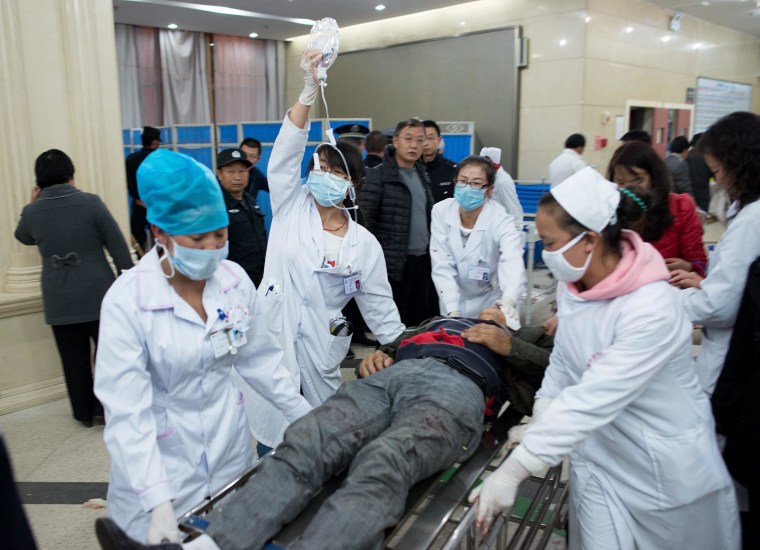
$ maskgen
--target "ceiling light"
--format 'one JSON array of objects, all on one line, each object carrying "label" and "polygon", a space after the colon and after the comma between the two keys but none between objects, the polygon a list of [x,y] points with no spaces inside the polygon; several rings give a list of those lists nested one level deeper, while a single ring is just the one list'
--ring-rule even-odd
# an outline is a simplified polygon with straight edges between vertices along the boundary
[{"label": "ceiling light", "polygon": [[209,43],[210,48],[211,47],[213,47],[216,45],[214,44],[216,43],[213,42]]},{"label": "ceiling light", "polygon": [[559,45],[561,46],[565,46],[567,44],[567,40],[566,39],[562,39],[559,41]]},{"label": "ceiling light", "polygon": [[591,16],[586,16],[585,18],[585,22],[588,23],[591,21]]},{"label": "ceiling light", "polygon": [[466,23],[467,22],[463,20],[459,22],[460,27],[461,26],[464,26]]},{"label": "ceiling light", "polygon": [[256,38],[258,37],[258,33],[254,32],[253,32],[249,34],[249,37],[252,38]]},{"label": "ceiling light", "polygon": [[625,28],[625,32],[629,34],[633,31],[633,27],[631,26],[629,26]]},{"label": "ceiling light", "polygon": [[386,6],[381,4],[377,5],[376,5],[374,9],[377,11],[381,11],[385,10]]},{"label": "ceiling light", "polygon": [[693,44],[693,49],[696,50],[700,49],[702,45],[700,42],[697,42]]},{"label": "ceiling light", "polygon": [[170,23],[172,24],[168,24],[168,28],[173,30],[178,28],[178,25],[174,23]]},{"label": "ceiling light", "polygon": [[671,37],[667,35],[665,36],[663,36],[661,40],[662,40],[663,43],[666,43],[670,41],[671,39]]},{"label": "ceiling light", "polygon": [[710,5],[710,2],[708,1],[703,1],[702,0],[701,5],[706,7]]}]

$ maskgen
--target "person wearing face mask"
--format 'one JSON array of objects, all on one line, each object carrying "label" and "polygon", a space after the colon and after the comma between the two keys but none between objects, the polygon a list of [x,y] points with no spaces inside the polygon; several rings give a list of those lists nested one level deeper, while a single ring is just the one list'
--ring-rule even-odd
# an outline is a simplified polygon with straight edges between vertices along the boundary
[{"label": "person wearing face mask", "polygon": [[[291,385],[295,391],[301,391],[310,404],[316,406],[335,393],[342,380],[339,366],[349,350],[352,328],[341,312],[351,298],[355,300],[363,317],[380,343],[392,342],[404,329],[393,300],[382,249],[375,237],[349,215],[348,199],[355,199],[354,186],[359,183],[362,173],[361,158],[355,146],[344,141],[319,146],[312,157],[305,185],[301,185],[301,167],[310,128],[309,111],[320,88],[314,71],[322,53],[307,49],[300,60],[306,85],[298,100],[288,112],[273,147],[268,166],[268,173],[273,215],[263,279],[259,294],[265,306],[268,330],[277,337],[284,350],[282,362],[289,370]],[[254,414],[252,429],[259,444],[260,454],[280,443],[289,421],[265,396],[254,391],[252,397]]]},{"label": "person wearing face mask", "polygon": [[499,301],[508,323],[515,329],[519,328],[519,316],[516,308],[524,291],[525,277],[521,233],[516,229],[514,220],[493,198],[496,169],[488,159],[473,155],[462,160],[458,165],[455,176],[454,197],[435,204],[432,211],[430,251],[433,281],[437,290],[442,315],[472,317],[485,308],[494,305]]},{"label": "person wearing face mask", "polygon": [[273,402],[290,422],[310,411],[309,404],[290,383],[289,375],[280,364],[283,352],[262,321],[262,301],[242,267],[226,260],[228,216],[220,188],[212,172],[188,156],[161,149],[151,154],[138,169],[137,178],[156,246],[111,286],[103,301],[95,377],[95,393],[103,404],[107,423],[103,434],[111,459],[108,494],[108,515],[133,538],[151,543],[180,540],[175,519],[241,475],[254,463],[242,397],[232,380],[233,372]]},{"label": "person wearing face mask", "polygon": [[545,246],[543,258],[559,283],[557,301],[560,321],[548,367],[537,395],[532,418],[526,429],[510,431],[510,446],[518,445],[499,468],[469,496],[477,507],[476,524],[486,533],[495,514],[512,506],[521,481],[570,456],[570,548],[665,548],[677,541],[679,548],[708,549],[739,549],[740,543],[738,516],[733,486],[718,448],[710,405],[691,363],[691,323],[677,302],[678,296],[668,284],[669,273],[658,253],[635,232],[624,229],[641,217],[648,203],[628,189],[619,189],[589,166],[553,188],[540,202],[535,223]]}]

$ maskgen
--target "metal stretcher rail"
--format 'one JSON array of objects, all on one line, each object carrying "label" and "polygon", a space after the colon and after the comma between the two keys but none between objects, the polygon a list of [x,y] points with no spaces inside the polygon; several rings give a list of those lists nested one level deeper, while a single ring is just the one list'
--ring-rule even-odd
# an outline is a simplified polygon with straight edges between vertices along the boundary
[{"label": "metal stretcher rail", "polygon": [[[466,463],[459,465],[453,473],[447,472],[419,483],[412,491],[407,513],[387,538],[384,547],[395,550],[484,550],[488,549],[507,550],[541,549],[546,548],[553,530],[565,520],[568,485],[560,479],[561,466],[550,469],[544,478],[531,477],[521,488],[521,496],[528,489],[538,486],[522,518],[506,518],[503,514],[496,518],[488,535],[482,539],[474,524],[476,509],[466,504],[469,491],[486,471],[494,470],[502,449],[485,436],[476,452]],[[272,542],[276,547],[287,548],[296,542],[324,501],[338,489],[344,478],[345,474],[332,478],[297,518],[282,529]],[[188,541],[203,533],[203,516],[212,510],[214,506],[246,482],[258,469],[258,462],[247,472],[221,490],[209,500],[199,505],[179,519],[180,529],[188,534]],[[537,545],[532,544],[541,530],[542,535]],[[509,525],[516,526],[513,533],[508,533]]]}]

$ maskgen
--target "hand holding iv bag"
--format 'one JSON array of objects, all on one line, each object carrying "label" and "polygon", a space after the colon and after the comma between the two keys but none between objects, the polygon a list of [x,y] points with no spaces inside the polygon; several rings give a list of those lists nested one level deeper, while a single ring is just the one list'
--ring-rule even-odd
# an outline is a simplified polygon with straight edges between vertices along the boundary
[{"label": "hand holding iv bag", "polygon": [[317,78],[324,83],[327,79],[327,69],[332,66],[339,52],[339,30],[337,22],[331,18],[323,18],[315,23],[311,30],[308,44],[308,48],[317,50],[322,53],[322,58],[318,64],[317,69]]}]

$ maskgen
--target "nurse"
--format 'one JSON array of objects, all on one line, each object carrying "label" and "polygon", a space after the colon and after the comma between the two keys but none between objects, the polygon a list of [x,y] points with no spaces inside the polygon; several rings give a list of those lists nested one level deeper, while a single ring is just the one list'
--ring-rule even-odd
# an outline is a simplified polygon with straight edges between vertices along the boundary
[{"label": "nurse", "polygon": [[724,363],[751,263],[760,256],[760,171],[760,117],[750,112],[736,112],[722,118],[707,130],[700,140],[699,147],[704,153],[705,159],[717,182],[733,202],[729,210],[728,225],[710,257],[705,279],[695,273],[679,270],[673,273],[673,284],[685,289],[683,298],[687,316],[692,322],[702,326],[702,341],[696,365],[698,374],[706,393],[712,394]]},{"label": "nurse", "polygon": [[[521,481],[570,456],[570,548],[609,549],[660,548],[737,549],[741,546],[734,490],[717,446],[710,405],[691,364],[691,325],[668,282],[669,272],[657,251],[633,232],[622,228],[639,219],[648,205],[629,190],[619,190],[589,166],[555,187],[540,201],[536,219],[538,231],[545,244],[544,259],[558,282],[557,298],[559,322],[555,345],[529,424],[520,443],[497,470],[470,495],[478,507],[476,522],[485,533],[495,513],[512,507]],[[510,434],[514,444],[519,432]]]},{"label": "nurse", "polygon": [[138,186],[156,244],[133,269],[125,272],[111,287],[103,300],[94,392],[104,405],[106,420],[104,438],[111,457],[108,496],[108,515],[133,538],[150,543],[180,540],[175,519],[236,478],[252,465],[253,457],[241,395],[230,378],[234,368],[244,380],[273,402],[291,422],[312,408],[290,383],[287,372],[279,365],[283,352],[260,321],[261,301],[251,280],[240,266],[226,260],[228,218],[222,195],[213,173],[189,157],[160,148],[142,163],[137,173]]},{"label": "nurse", "polygon": [[517,307],[525,287],[525,270],[523,260],[522,235],[516,228],[514,219],[493,198],[496,169],[487,158],[472,155],[461,161],[456,170],[454,197],[435,204],[432,211],[430,250],[433,281],[437,291],[442,315],[450,316],[477,317],[480,311],[496,304],[498,299],[508,319],[518,320]]},{"label": "nurse", "polygon": [[[273,214],[262,287],[258,290],[266,310],[266,323],[271,333],[278,338],[284,349],[283,363],[290,371],[289,381],[294,391],[301,391],[312,406],[319,405],[336,391],[341,382],[340,364],[347,354],[351,341],[351,327],[340,312],[352,298],[356,301],[363,317],[380,343],[391,343],[404,329],[394,302],[382,250],[375,237],[351,218],[343,202],[360,180],[362,172],[361,159],[355,147],[348,143],[320,145],[312,158],[312,165],[305,185],[301,185],[301,166],[310,129],[309,110],[316,97],[319,86],[314,70],[322,54],[307,50],[300,61],[306,83],[299,99],[288,112],[273,147],[268,166],[268,175]],[[264,396],[253,394],[252,430],[263,451],[280,443],[288,421]]]}]

